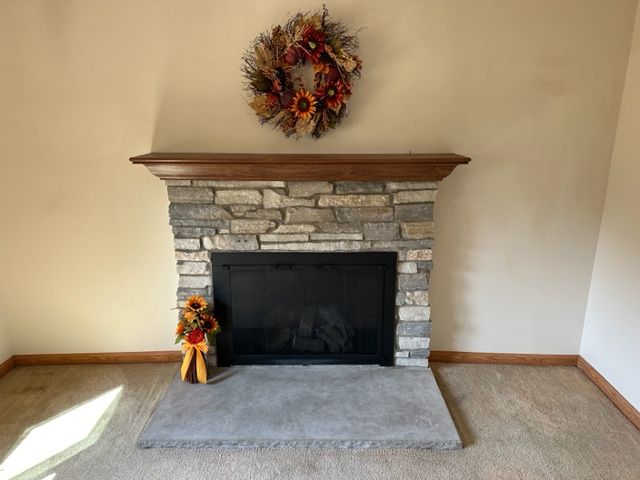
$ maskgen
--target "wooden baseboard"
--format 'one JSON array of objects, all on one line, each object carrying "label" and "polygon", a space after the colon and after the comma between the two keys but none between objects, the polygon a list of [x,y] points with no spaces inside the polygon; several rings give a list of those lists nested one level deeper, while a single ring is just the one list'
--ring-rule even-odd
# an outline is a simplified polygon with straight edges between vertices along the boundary
[{"label": "wooden baseboard", "polygon": [[178,362],[182,359],[182,355],[180,351],[121,352],[88,353],[68,354],[39,354],[15,355],[13,358],[15,366],[67,365],[82,364],[115,364],[138,363],[165,363]]},{"label": "wooden baseboard", "polygon": [[591,365],[586,361],[583,357],[579,356],[577,362],[577,366],[609,399],[629,420],[633,424],[640,430],[640,412],[629,402]]},{"label": "wooden baseboard", "polygon": [[[429,361],[435,363],[458,363],[544,366],[577,366],[612,402],[636,427],[640,430],[640,412],[632,405],[592,366],[585,359],[578,355],[560,355],[501,353],[463,352],[445,351],[431,351]],[[180,351],[151,351],[147,352],[119,352],[64,354],[43,354],[15,355],[0,364],[0,379],[16,366],[30,366],[53,365],[151,363],[171,363],[181,361],[182,355]]]},{"label": "wooden baseboard", "polygon": [[9,358],[0,364],[0,378],[4,377],[7,374],[14,368],[15,364],[15,362],[14,357],[9,357]]},{"label": "wooden baseboard", "polygon": [[454,363],[487,364],[523,365],[538,366],[575,366],[579,355],[543,354],[496,353],[470,352],[442,351],[431,351],[429,357],[429,362],[440,363]]}]

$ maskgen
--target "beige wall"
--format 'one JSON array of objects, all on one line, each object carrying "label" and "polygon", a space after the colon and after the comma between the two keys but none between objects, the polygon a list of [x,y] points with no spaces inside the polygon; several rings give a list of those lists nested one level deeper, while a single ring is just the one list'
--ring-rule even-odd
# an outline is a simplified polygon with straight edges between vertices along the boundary
[{"label": "beige wall", "polygon": [[10,340],[8,334],[8,330],[6,327],[2,313],[2,309],[0,304],[0,364],[6,360],[13,355],[13,352]]},{"label": "beige wall", "polygon": [[327,2],[333,14],[364,29],[360,35],[365,69],[352,101],[352,113],[340,130],[318,141],[294,141],[258,125],[242,97],[239,64],[242,51],[259,31],[283,20],[301,4],[292,0],[238,2],[133,0],[29,1],[0,0],[0,82],[2,175],[0,181],[0,263],[5,266],[0,277],[0,290],[16,353],[172,349],[173,303],[176,282],[164,185],[142,168],[129,165],[126,157],[152,150],[324,152],[457,152],[474,157],[471,166],[460,168],[442,184],[436,214],[439,228],[433,282],[434,349],[577,353],[628,51],[636,0],[440,0]]},{"label": "beige wall", "polygon": [[638,134],[640,123],[640,11],[636,20],[634,40],[630,57],[622,104],[597,250],[580,353],[639,410],[640,408],[640,297],[638,290],[640,279],[640,141]]}]

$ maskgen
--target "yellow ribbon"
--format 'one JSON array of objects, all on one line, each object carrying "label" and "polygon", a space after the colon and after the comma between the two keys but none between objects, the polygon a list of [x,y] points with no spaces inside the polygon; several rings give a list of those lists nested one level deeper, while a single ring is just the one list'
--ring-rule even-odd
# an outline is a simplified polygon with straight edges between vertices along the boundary
[{"label": "yellow ribbon", "polygon": [[186,341],[182,346],[182,351],[186,353],[181,368],[181,377],[184,382],[192,357],[195,353],[196,357],[196,370],[198,382],[203,384],[207,384],[207,375],[206,364],[204,356],[208,350],[205,340],[197,344],[193,344]]}]

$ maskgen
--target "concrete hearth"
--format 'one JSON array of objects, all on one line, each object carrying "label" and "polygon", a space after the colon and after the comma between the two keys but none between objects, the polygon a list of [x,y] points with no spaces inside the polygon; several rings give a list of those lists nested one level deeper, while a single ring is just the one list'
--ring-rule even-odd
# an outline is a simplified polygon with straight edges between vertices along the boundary
[{"label": "concrete hearth", "polygon": [[374,366],[260,366],[234,367],[212,371],[208,385],[193,385],[182,382],[176,377],[159,403],[138,441],[139,447],[199,447],[254,448],[294,447],[311,448],[397,448],[452,449],[462,448],[462,444],[431,371],[427,369],[397,369]]}]

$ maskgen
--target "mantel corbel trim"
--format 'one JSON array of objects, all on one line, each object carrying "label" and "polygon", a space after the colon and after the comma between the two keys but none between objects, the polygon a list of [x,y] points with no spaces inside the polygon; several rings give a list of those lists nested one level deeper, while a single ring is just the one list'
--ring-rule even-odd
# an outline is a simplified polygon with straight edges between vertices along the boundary
[{"label": "mantel corbel trim", "polygon": [[231,180],[263,180],[308,181],[320,180],[337,181],[371,181],[375,180],[398,181],[439,181],[449,175],[456,166],[469,163],[471,158],[454,154],[281,154],[231,153],[165,153],[159,152],[141,155],[130,158],[131,163],[145,165],[153,174],[164,180],[182,179]]}]

